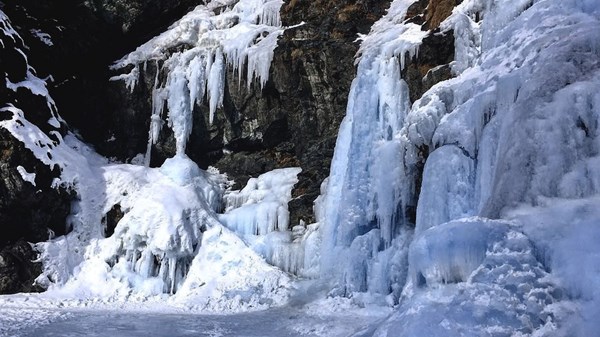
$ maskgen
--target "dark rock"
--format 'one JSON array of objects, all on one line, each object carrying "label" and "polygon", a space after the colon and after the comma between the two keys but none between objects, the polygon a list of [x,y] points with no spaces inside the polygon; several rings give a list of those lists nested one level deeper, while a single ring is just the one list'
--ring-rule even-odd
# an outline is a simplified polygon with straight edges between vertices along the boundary
[{"label": "dark rock", "polygon": [[104,225],[104,237],[109,237],[113,234],[116,227],[118,223],[123,217],[124,213],[119,204],[116,204],[109,210],[103,218],[102,221]]},{"label": "dark rock", "polygon": [[[4,5],[0,4],[1,8],[9,17],[29,48],[29,64],[38,70],[38,76],[42,78],[52,74],[53,81],[49,89],[52,96],[58,107],[62,117],[90,143],[97,144],[105,142],[111,137],[112,125],[121,121],[107,118],[107,114],[113,106],[111,98],[113,94],[106,85],[110,76],[109,66],[116,60],[150,38],[159,33],[194,7],[199,4],[201,0],[173,0],[169,1],[153,0],[95,0],[91,1],[81,0],[58,1],[46,0],[4,0]],[[53,45],[48,47],[34,32],[43,32],[49,35]]]},{"label": "dark rock", "polygon": [[441,34],[439,31],[432,31],[423,41],[422,45],[420,46],[418,56],[413,57],[406,65],[403,70],[402,75],[409,87],[409,96],[412,103],[418,99],[435,84],[443,80],[446,80],[452,77],[450,70],[449,63],[454,60],[454,38],[452,30]]},{"label": "dark rock", "polygon": [[[40,271],[29,262],[36,257],[31,257],[30,246],[19,243],[24,240],[31,242],[46,241],[50,236],[66,234],[66,219],[70,211],[72,196],[70,192],[63,188],[52,188],[53,180],[61,175],[58,167],[49,167],[36,159],[32,152],[28,149],[7,130],[0,127],[0,249],[2,249],[3,265],[0,269],[0,292],[32,291],[31,277],[35,277]],[[26,118],[35,123],[49,136],[53,136],[50,131],[65,132],[63,128],[54,128],[46,122],[54,115],[45,97],[37,95],[24,88],[18,88],[16,92],[8,88],[6,82],[0,83],[0,93],[3,99],[1,107],[10,104],[23,110]],[[16,84],[26,79],[28,64],[22,65],[28,59],[21,53],[29,51],[21,39],[2,34],[0,38],[5,48],[0,59],[0,71],[17,66],[21,69],[12,73],[10,81]],[[34,184],[24,180],[19,168],[35,174]],[[11,111],[3,111],[0,117],[5,120],[13,117]],[[19,54],[17,58],[6,58],[12,53]]]},{"label": "dark rock", "polygon": [[9,294],[21,292],[38,292],[44,290],[39,286],[34,284],[36,277],[42,273],[42,267],[40,262],[36,262],[37,256],[30,244],[21,240],[0,250],[0,294]]},{"label": "dark rock", "polygon": [[[52,234],[61,235],[66,233],[66,217],[70,213],[71,193],[63,188],[55,189],[51,187],[52,180],[60,174],[59,169],[52,169],[37,160],[29,150],[24,147],[22,143],[13,137],[7,130],[0,128],[0,222],[2,226],[0,238],[0,248],[13,243],[21,239],[31,242],[38,242],[47,240]],[[27,172],[32,172],[36,174],[35,180],[36,186],[24,180],[16,168],[21,165]]]}]

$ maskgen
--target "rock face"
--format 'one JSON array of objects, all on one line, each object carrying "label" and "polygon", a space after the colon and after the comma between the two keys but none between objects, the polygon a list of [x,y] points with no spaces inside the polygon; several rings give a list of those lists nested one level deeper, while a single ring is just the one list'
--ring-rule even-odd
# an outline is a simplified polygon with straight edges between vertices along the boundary
[{"label": "rock face", "polygon": [[42,271],[41,263],[35,262],[36,254],[32,249],[29,243],[21,240],[14,244],[6,247],[0,250],[0,294],[8,294],[20,292],[35,292],[43,290],[38,286],[34,284],[35,279]]},{"label": "rock face", "polygon": [[8,0],[1,8],[9,17],[29,48],[29,61],[36,69],[41,79],[51,74],[52,78],[49,88],[51,95],[56,102],[60,113],[72,129],[78,131],[89,143],[98,144],[105,140],[106,130],[111,128],[115,121],[108,117],[107,113],[112,107],[109,100],[112,96],[108,91],[106,84],[110,75],[108,67],[115,60],[164,29],[200,2],[200,0],[173,0],[169,1],[151,0],[109,0],[93,1],[75,0],[58,2],[50,0]]},{"label": "rock face", "polygon": [[[281,13],[284,26],[292,26],[304,22],[301,26],[287,30],[279,41],[271,67],[270,78],[262,90],[256,83],[238,82],[237,77],[230,73],[225,91],[224,105],[211,125],[208,121],[208,106],[195,107],[194,125],[186,153],[202,167],[215,166],[236,181],[236,187],[241,187],[248,179],[275,168],[299,166],[303,169],[293,194],[294,198],[289,206],[292,226],[302,221],[309,223],[314,221],[312,206],[320,191],[320,185],[328,174],[339,125],[345,113],[350,85],[355,76],[354,60],[358,49],[357,34],[368,32],[372,24],[383,15],[390,3],[366,0],[307,1],[299,0],[284,4]],[[150,116],[152,109],[151,94],[160,64],[149,63],[140,75],[138,85],[130,92],[123,82],[110,82],[107,101],[108,125],[93,144],[104,155],[126,161],[146,152]],[[454,57],[453,32],[439,34],[439,23],[449,15],[455,4],[454,0],[421,1],[415,3],[407,19],[423,24],[423,30],[434,30],[425,40],[418,56],[409,62],[403,74],[409,86],[413,102],[434,84],[451,77],[449,63]],[[164,127],[158,141],[152,149],[152,165],[157,166],[175,153],[175,142],[169,129]],[[158,80],[166,75],[161,73]]]},{"label": "rock face", "polygon": [[[39,264],[32,262],[37,256],[24,240],[31,242],[46,241],[50,236],[63,234],[68,230],[65,226],[66,218],[70,211],[71,194],[63,188],[52,188],[52,181],[61,174],[57,167],[51,169],[36,159],[31,151],[5,129],[0,126],[0,293],[9,293],[23,291],[33,291],[39,289],[33,285],[33,281],[41,271]],[[26,48],[19,36],[8,33],[9,29],[2,29],[0,33],[2,50],[0,52],[0,95],[2,99],[0,109],[13,105],[25,111],[26,118],[37,125],[47,134],[51,131],[62,133],[67,129],[63,124],[55,128],[47,122],[53,115],[44,96],[36,95],[24,87],[19,87],[16,91],[9,89],[7,83],[19,83],[28,77],[28,63],[25,54]],[[0,120],[10,119],[13,114],[9,111],[0,111]],[[2,19],[3,27],[7,28],[9,23]]]}]

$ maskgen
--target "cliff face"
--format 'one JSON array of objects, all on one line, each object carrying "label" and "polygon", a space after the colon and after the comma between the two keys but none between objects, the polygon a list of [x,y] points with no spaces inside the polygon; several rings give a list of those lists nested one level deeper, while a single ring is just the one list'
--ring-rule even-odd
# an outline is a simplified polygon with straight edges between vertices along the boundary
[{"label": "cliff face", "polygon": [[[24,118],[35,125],[58,145],[69,128],[79,132],[92,143],[96,143],[101,130],[112,122],[105,118],[107,95],[108,65],[116,57],[152,35],[189,9],[192,1],[131,1],[123,2],[115,1],[95,2],[71,1],[58,3],[51,1],[8,1],[0,4],[2,13],[0,31],[0,122],[12,119],[17,110],[23,111]],[[58,166],[49,167],[37,159],[29,149],[4,127],[0,127],[0,225],[0,293],[10,293],[42,290],[33,284],[42,269],[29,243],[41,242],[68,232],[67,221],[74,195],[66,186],[54,186],[53,181],[61,175]],[[47,88],[28,87],[33,82],[39,84],[45,79]],[[67,122],[56,119],[57,109]],[[51,96],[43,94],[46,88]]]},{"label": "cliff face", "polygon": [[[344,115],[350,86],[355,74],[354,57],[358,49],[357,34],[368,32],[373,22],[382,15],[389,3],[374,1],[353,1],[341,0],[319,2],[291,1],[283,6],[281,13],[284,26],[302,25],[287,30],[279,41],[271,67],[269,80],[262,91],[258,84],[241,82],[232,73],[228,73],[223,108],[217,114],[212,125],[208,123],[208,106],[195,107],[193,132],[187,147],[188,155],[202,166],[212,165],[225,172],[241,187],[250,178],[275,168],[297,166],[303,169],[290,206],[292,226],[300,221],[313,222],[312,203],[319,193],[320,184],[327,175],[339,125]],[[112,120],[119,121],[103,138],[112,140],[97,146],[104,154],[127,160],[146,150],[151,106],[151,97],[157,66],[149,63],[139,82],[131,94],[123,82],[110,82]],[[174,141],[169,130],[164,129],[152,153],[152,165],[157,165],[175,152]]]}]

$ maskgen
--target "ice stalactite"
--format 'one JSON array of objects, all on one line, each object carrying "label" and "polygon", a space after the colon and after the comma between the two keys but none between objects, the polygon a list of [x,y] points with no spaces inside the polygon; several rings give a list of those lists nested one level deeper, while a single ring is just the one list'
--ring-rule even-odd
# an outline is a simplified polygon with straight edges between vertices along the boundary
[{"label": "ice stalactite", "polygon": [[[133,65],[131,72],[113,77],[112,80],[124,80],[131,91],[136,85],[140,72],[145,71],[146,62],[156,62],[157,72],[152,98],[152,115],[148,146],[145,161],[149,163],[150,149],[157,140],[162,124],[162,113],[166,108],[168,125],[173,130],[177,145],[177,154],[185,154],[185,147],[192,128],[192,115],[195,106],[206,102],[209,108],[209,123],[213,122],[216,110],[223,105],[226,71],[231,68],[237,74],[240,85],[243,78],[248,87],[255,80],[263,87],[268,79],[270,66],[278,38],[283,31],[279,14],[279,10],[283,2],[279,0],[242,0],[238,1],[212,1],[197,7],[164,32],[115,63],[112,69],[122,69]],[[159,81],[159,74],[166,74],[165,81]]]}]

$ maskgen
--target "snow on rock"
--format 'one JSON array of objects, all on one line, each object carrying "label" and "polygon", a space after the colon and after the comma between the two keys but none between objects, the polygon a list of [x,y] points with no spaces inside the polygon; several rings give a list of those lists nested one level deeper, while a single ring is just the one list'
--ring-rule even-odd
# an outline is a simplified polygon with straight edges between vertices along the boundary
[{"label": "snow on rock", "polygon": [[[278,38],[283,32],[279,14],[279,10],[283,2],[279,0],[260,0],[220,1],[214,0],[197,7],[171,26],[168,30],[152,39],[115,63],[112,69],[123,69],[129,66],[134,66],[129,73],[116,76],[110,80],[124,80],[128,88],[133,89],[137,82],[140,72],[145,70],[146,62],[154,62],[162,64],[157,72],[152,96],[153,108],[146,161],[149,162],[150,146],[155,143],[163,123],[161,116],[166,105],[168,116],[168,125],[173,130],[177,144],[177,154],[184,154],[186,144],[192,128],[192,114],[195,105],[207,102],[209,106],[209,122],[212,123],[216,111],[223,103],[226,71],[228,67],[238,74],[240,84],[245,71],[245,79],[248,87],[256,78],[263,87],[268,79],[270,66]],[[159,80],[159,72],[163,72],[167,75],[164,83]]]},{"label": "snow on rock", "polygon": [[36,186],[35,180],[36,176],[36,173],[29,173],[25,168],[21,166],[17,166],[17,170],[23,179],[23,180],[28,182],[32,184],[34,186]]}]

